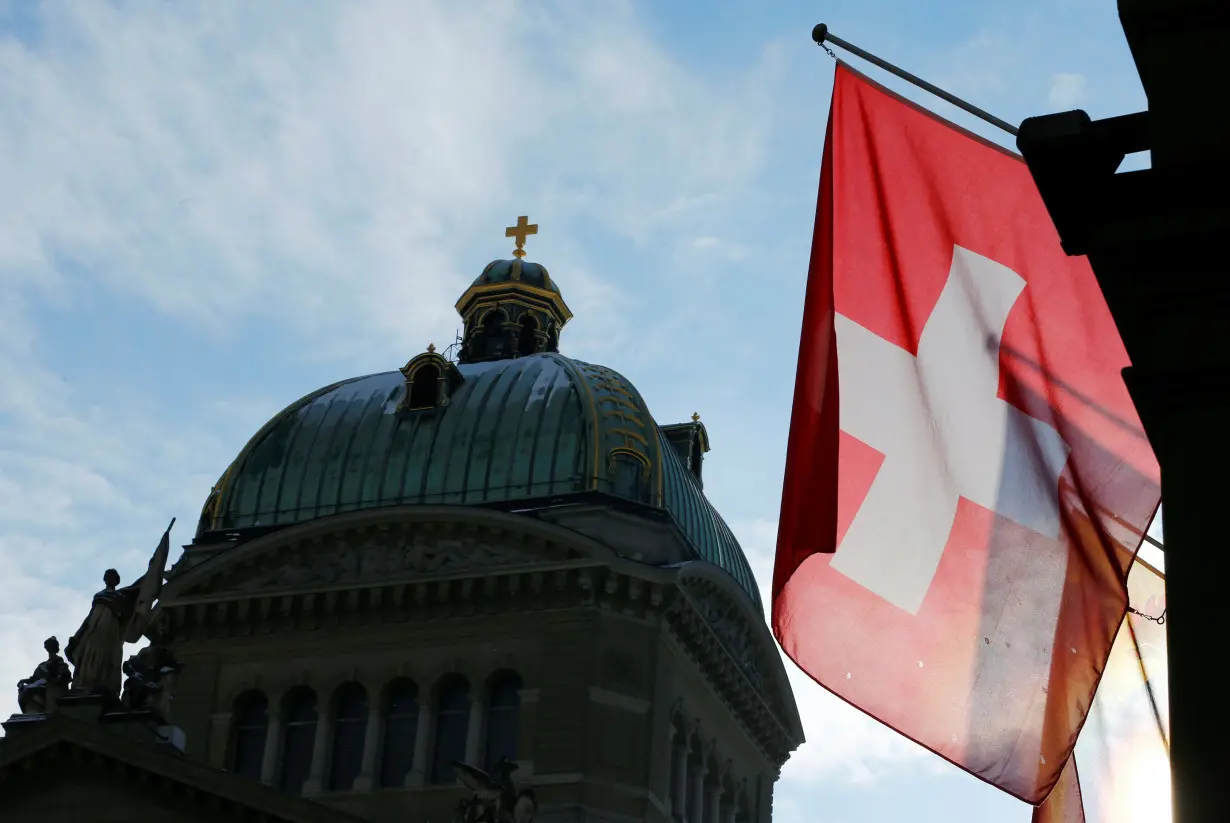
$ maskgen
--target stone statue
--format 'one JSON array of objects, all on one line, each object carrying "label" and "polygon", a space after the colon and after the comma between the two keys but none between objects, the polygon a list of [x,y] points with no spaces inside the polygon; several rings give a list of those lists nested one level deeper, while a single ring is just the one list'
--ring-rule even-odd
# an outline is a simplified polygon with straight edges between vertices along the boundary
[{"label": "stone statue", "polygon": [[166,719],[169,714],[169,694],[171,685],[183,666],[168,648],[162,645],[156,635],[148,645],[129,658],[123,665],[123,672],[127,677],[123,685],[122,705],[129,709],[153,708]]},{"label": "stone statue", "polygon": [[49,658],[37,665],[31,677],[19,680],[17,684],[19,709],[24,714],[40,713],[49,710],[57,693],[67,689],[72,676],[67,664],[59,654],[60,647],[57,638],[53,636],[47,639],[43,644]]},{"label": "stone statue", "polygon": [[517,792],[510,775],[517,769],[517,764],[502,757],[491,774],[458,761],[453,762],[460,782],[474,793],[470,796],[460,801],[455,812],[454,823],[530,823],[537,808],[536,797],[532,789],[527,788]]},{"label": "stone statue", "polygon": [[121,663],[124,644],[138,641],[147,628],[152,606],[161,589],[169,547],[169,535],[173,519],[155,551],[144,576],[136,583],[124,588],[117,588],[121,578],[114,569],[107,569],[103,578],[105,588],[94,595],[89,614],[65,647],[65,655],[73,665],[72,689],[76,691],[99,692],[119,697],[121,682]]}]

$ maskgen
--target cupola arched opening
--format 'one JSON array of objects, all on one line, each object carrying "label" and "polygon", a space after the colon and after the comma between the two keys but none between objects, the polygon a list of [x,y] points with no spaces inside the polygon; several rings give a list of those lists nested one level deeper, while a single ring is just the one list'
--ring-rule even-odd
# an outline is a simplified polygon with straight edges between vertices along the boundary
[{"label": "cupola arched opening", "polygon": [[482,325],[485,336],[490,337],[502,332],[503,326],[507,321],[507,316],[503,310],[499,309],[493,309],[485,314],[482,319]]},{"label": "cupola arched opening", "polygon": [[518,352],[520,356],[532,355],[538,351],[538,337],[537,333],[539,326],[538,321],[533,314],[527,312],[521,319],[521,327],[519,335]]}]

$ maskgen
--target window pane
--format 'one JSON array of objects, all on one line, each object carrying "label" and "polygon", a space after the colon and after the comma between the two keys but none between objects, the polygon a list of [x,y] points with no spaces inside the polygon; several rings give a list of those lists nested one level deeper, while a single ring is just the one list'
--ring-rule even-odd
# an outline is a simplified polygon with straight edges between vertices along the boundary
[{"label": "window pane", "polygon": [[235,717],[235,734],[231,768],[232,773],[246,778],[260,780],[268,723],[268,704],[266,696],[259,692],[251,692],[244,695],[236,702]]},{"label": "window pane", "polygon": [[434,753],[432,769],[432,783],[449,784],[457,781],[452,761],[464,761],[470,709],[469,689],[465,681],[455,681],[445,686],[440,693],[436,723]]},{"label": "window pane", "polygon": [[381,787],[402,787],[412,768],[419,713],[416,688],[413,683],[405,682],[393,686],[390,690],[384,730],[384,746],[381,765],[380,783]]},{"label": "window pane", "polygon": [[293,693],[287,704],[287,722],[283,740],[282,757],[279,785],[282,790],[299,795],[310,773],[317,725],[316,697],[309,689]]},{"label": "window pane", "polygon": [[519,735],[519,692],[521,685],[521,680],[514,675],[497,682],[491,692],[487,711],[485,765],[489,774],[502,757],[515,762],[517,756],[517,746]]},{"label": "window pane", "polygon": [[367,723],[367,703],[365,690],[357,684],[348,684],[340,689],[337,698],[337,712],[334,723],[329,782],[329,789],[343,791],[352,789],[355,781],[361,771]]}]

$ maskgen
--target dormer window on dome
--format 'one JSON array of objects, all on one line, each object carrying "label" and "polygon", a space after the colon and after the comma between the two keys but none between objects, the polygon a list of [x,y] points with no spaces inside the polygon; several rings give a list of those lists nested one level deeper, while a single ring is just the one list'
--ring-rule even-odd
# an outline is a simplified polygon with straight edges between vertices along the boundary
[{"label": "dormer window on dome", "polygon": [[662,426],[661,429],[666,438],[684,464],[703,488],[702,469],[704,454],[710,450],[707,432],[700,420],[700,415],[694,412],[690,423]]},{"label": "dormer window on dome", "polygon": [[456,366],[436,351],[434,344],[430,344],[425,352],[413,357],[401,370],[405,380],[405,391],[398,410],[405,412],[425,411],[448,406],[451,391],[464,380]]},{"label": "dormer window on dome", "polygon": [[464,364],[523,357],[545,352],[558,352],[559,330],[573,317],[557,287],[544,266],[523,260],[525,238],[538,232],[538,224],[529,224],[526,216],[520,216],[516,225],[506,228],[506,236],[516,239],[512,260],[496,260],[489,264],[462,296],[456,307],[464,322],[464,330],[458,360]]}]

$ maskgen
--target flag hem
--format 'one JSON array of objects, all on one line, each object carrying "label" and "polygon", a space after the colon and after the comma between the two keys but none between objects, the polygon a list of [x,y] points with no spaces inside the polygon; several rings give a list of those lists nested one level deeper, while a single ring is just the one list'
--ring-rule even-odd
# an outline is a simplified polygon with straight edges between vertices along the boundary
[{"label": "flag hem", "polygon": [[988,147],[992,148],[1021,163],[1025,163],[1023,156],[956,123],[878,82],[841,59],[835,58],[839,67],[848,71],[864,82],[901,103],[934,120]]}]

